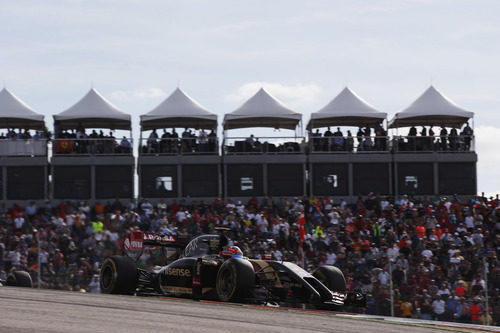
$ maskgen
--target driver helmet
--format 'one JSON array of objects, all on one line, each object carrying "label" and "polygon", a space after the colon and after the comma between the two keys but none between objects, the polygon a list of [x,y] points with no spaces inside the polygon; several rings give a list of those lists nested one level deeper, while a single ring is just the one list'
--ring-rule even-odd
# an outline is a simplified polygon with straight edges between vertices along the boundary
[{"label": "driver helmet", "polygon": [[221,252],[221,256],[229,258],[231,257],[234,258],[243,258],[243,253],[239,247],[237,246],[228,246],[227,248],[222,251]]}]

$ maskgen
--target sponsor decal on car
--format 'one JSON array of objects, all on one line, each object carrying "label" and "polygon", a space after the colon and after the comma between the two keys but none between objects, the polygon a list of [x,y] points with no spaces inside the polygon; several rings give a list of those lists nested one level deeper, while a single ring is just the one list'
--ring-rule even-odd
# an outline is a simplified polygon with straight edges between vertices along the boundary
[{"label": "sponsor decal on car", "polygon": [[175,237],[172,235],[165,235],[161,236],[161,235],[148,234],[144,234],[144,240],[147,241],[165,242],[170,243],[176,242],[176,237]]},{"label": "sponsor decal on car", "polygon": [[164,274],[166,275],[178,277],[191,277],[191,272],[189,269],[185,268],[171,268],[169,267],[165,269]]},{"label": "sponsor decal on car", "polygon": [[143,247],[143,237],[144,237],[142,232],[132,232],[129,236],[125,237],[124,240],[123,246],[125,251],[142,251]]}]

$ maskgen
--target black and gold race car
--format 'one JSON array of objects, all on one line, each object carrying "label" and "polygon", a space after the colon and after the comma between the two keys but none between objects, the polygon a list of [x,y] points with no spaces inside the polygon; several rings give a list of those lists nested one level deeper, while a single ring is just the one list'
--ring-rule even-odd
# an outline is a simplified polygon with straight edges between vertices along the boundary
[{"label": "black and gold race car", "polygon": [[[124,241],[124,256],[110,256],[103,262],[100,273],[100,287],[102,293],[149,295],[154,294],[187,297],[198,299],[218,300],[225,302],[241,302],[259,304],[278,304],[290,306],[304,304],[323,309],[339,309],[348,303],[355,306],[363,306],[364,296],[358,293],[346,293],[346,285],[343,273],[335,266],[322,266],[310,273],[293,263],[268,260],[259,260],[246,258],[238,247],[227,247],[228,241],[223,233],[199,236],[187,242],[172,235],[155,235],[139,232],[132,232]],[[165,266],[157,267],[149,271],[137,267],[136,261],[142,254],[144,246],[159,246],[165,248],[178,248],[180,252],[178,257]]]},{"label": "black and gold race car", "polygon": [[12,271],[7,275],[7,279],[5,280],[0,279],[0,286],[4,285],[7,286],[26,287],[31,288],[33,287],[33,283],[30,275],[27,271],[15,270],[16,271]]}]

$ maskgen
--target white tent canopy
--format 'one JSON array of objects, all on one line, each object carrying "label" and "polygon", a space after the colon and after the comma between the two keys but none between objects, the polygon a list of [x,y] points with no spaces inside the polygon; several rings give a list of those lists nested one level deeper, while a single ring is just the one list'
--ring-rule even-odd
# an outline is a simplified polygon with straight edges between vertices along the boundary
[{"label": "white tent canopy", "polygon": [[131,116],[118,109],[118,108],[105,99],[102,95],[93,88],[80,100],[80,101],[68,109],[58,114],[53,116],[55,121],[61,129],[75,129],[80,126],[87,128],[101,128],[112,129],[131,130]]},{"label": "white tent canopy", "polygon": [[390,128],[417,126],[429,126],[433,125],[449,127],[459,127],[475,115],[473,112],[467,111],[460,107],[443,95],[431,85],[424,93],[407,108],[395,114],[389,125]]},{"label": "white tent canopy", "polygon": [[225,115],[223,124],[224,130],[255,127],[262,127],[281,128],[294,130],[302,119],[302,115],[288,108],[262,88],[255,94],[255,95],[234,111]]},{"label": "white tent canopy", "polygon": [[189,96],[178,87],[170,96],[154,109],[140,117],[141,121],[141,128],[143,131],[158,128],[167,128],[186,127],[204,129],[216,129],[217,125],[217,115],[210,112]]},{"label": "white tent canopy", "polygon": [[45,128],[44,120],[44,116],[35,112],[33,109],[5,88],[0,93],[0,127],[5,128],[41,129]]},{"label": "white tent canopy", "polygon": [[346,86],[333,100],[324,107],[311,115],[311,119],[307,128],[317,128],[331,126],[376,126],[382,123],[387,118],[387,113],[381,112],[376,109],[361,98]]}]

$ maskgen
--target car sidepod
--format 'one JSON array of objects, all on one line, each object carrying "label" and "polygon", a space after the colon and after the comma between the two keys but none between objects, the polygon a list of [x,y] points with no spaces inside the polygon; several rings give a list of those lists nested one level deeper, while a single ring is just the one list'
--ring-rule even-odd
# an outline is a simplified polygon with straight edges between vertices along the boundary
[{"label": "car sidepod", "polygon": [[185,294],[190,295],[192,294],[192,284],[194,271],[196,263],[196,258],[184,258],[175,261],[172,263],[164,267],[158,272],[159,278],[159,284],[163,293]]}]

